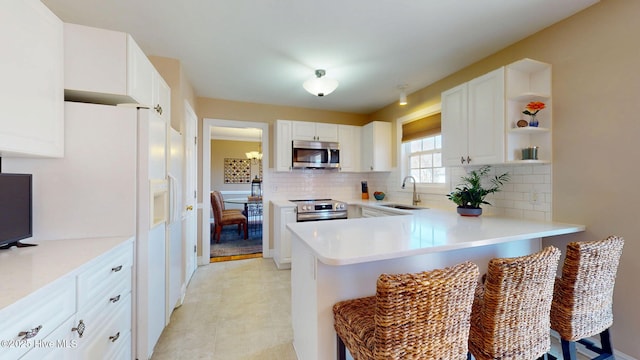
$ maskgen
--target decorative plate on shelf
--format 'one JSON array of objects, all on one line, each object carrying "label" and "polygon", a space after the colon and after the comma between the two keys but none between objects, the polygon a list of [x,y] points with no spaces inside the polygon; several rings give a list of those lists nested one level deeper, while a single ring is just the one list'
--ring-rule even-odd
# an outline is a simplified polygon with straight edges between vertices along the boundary
[{"label": "decorative plate on shelf", "polygon": [[528,121],[521,119],[522,120],[518,120],[516,124],[519,127],[527,127],[528,125]]}]

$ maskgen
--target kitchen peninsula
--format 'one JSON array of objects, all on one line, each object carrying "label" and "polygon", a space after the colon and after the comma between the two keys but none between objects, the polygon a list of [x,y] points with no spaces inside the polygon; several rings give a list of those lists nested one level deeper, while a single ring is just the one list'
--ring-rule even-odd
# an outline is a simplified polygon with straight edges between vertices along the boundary
[{"label": "kitchen peninsula", "polygon": [[[336,359],[336,343],[332,310],[333,303],[346,299],[374,295],[378,276],[382,273],[418,272],[446,267],[468,260],[475,262],[482,273],[486,271],[488,261],[495,257],[511,257],[529,254],[541,250],[541,238],[585,231],[584,225],[531,221],[490,216],[483,216],[475,218],[462,217],[449,210],[423,209],[424,210],[405,211],[405,215],[287,224],[292,233],[292,263],[291,274],[293,342],[298,359]],[[379,205],[361,205],[384,209]]]}]

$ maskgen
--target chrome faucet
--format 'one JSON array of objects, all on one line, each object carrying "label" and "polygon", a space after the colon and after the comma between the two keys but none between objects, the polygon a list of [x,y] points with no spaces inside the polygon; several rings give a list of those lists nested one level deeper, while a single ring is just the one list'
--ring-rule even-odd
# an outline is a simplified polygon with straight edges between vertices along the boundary
[{"label": "chrome faucet", "polygon": [[402,189],[404,189],[406,184],[406,180],[410,178],[413,182],[413,194],[412,203],[414,206],[421,202],[419,196],[416,191],[416,181],[414,177],[412,176],[406,176],[403,180],[402,185]]}]

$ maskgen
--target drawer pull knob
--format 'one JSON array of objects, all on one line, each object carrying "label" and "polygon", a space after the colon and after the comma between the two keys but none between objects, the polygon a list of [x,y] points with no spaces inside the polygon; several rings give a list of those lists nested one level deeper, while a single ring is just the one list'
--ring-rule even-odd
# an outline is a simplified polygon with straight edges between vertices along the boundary
[{"label": "drawer pull knob", "polygon": [[19,332],[18,336],[22,338],[21,340],[29,339],[34,337],[38,335],[39,331],[42,329],[42,325],[40,325],[28,331],[25,331]]},{"label": "drawer pull knob", "polygon": [[120,299],[120,295],[116,295],[118,296],[112,297],[110,298],[110,302],[115,303],[119,301]]},{"label": "drawer pull knob", "polygon": [[120,335],[120,332],[118,332],[118,333],[112,336],[109,336],[109,340],[112,342],[113,342],[117,341]]},{"label": "drawer pull knob", "polygon": [[121,265],[114,267],[111,269],[113,272],[117,272],[121,271],[122,267],[122,265]]},{"label": "drawer pull knob", "polygon": [[79,338],[82,338],[84,332],[86,327],[84,322],[82,321],[84,320],[80,320],[77,326],[72,328],[71,330],[77,332],[79,336]]}]

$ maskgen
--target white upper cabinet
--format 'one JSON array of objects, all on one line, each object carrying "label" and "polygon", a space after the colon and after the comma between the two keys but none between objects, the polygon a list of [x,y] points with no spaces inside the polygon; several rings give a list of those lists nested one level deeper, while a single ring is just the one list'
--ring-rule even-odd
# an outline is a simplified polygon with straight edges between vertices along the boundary
[{"label": "white upper cabinet", "polygon": [[338,125],[338,138],[340,149],[340,166],[339,170],[345,172],[360,172],[360,166],[361,128],[360,126],[346,125]]},{"label": "white upper cabinet", "polygon": [[276,171],[288,171],[292,170],[292,121],[288,120],[276,120],[275,143],[275,164]]},{"label": "white upper cabinet", "polygon": [[321,123],[297,121],[292,121],[292,139],[295,140],[321,141],[336,142],[338,141],[338,128],[337,124]]},{"label": "white upper cabinet", "polygon": [[153,108],[154,68],[150,61],[135,42],[131,36],[125,33],[73,24],[65,23],[64,27],[65,53],[64,57],[65,71],[64,82],[65,96],[66,100],[106,104],[136,103]]},{"label": "white upper cabinet", "polygon": [[170,124],[171,89],[161,76],[153,67],[152,101],[151,99],[152,108],[156,114],[162,118],[166,122],[164,123]]},{"label": "white upper cabinet", "polygon": [[155,106],[154,99],[156,90],[154,85],[157,85],[154,80],[157,72],[147,57],[130,35],[127,35],[127,52],[126,57],[127,61],[126,76],[127,85],[126,90],[126,94],[130,96],[139,103],[145,105]]},{"label": "white upper cabinet", "polygon": [[504,74],[504,68],[500,68],[491,72],[444,92],[442,96],[442,123],[443,165],[448,166],[494,164],[504,162],[504,121],[505,117]]},{"label": "white upper cabinet", "polygon": [[0,122],[0,157],[20,156],[47,157],[63,157],[64,150],[63,41],[63,22],[38,0],[5,0],[0,13],[0,44],[3,52],[0,58]]},{"label": "white upper cabinet", "polygon": [[374,121],[362,127],[361,140],[361,170],[364,172],[386,172],[391,171],[391,122]]},{"label": "white upper cabinet", "polygon": [[[532,162],[547,163],[552,161],[552,105],[551,82],[551,65],[531,59],[524,59],[511,64],[506,67],[506,127],[507,131],[506,142],[506,162]],[[527,104],[533,100],[545,103],[545,109],[539,111],[536,115],[538,126],[526,126],[521,122],[523,126],[518,126],[518,120],[530,121],[530,117],[522,113],[525,109]],[[538,159],[522,159],[522,149],[537,147]]]},{"label": "white upper cabinet", "polygon": [[454,166],[462,163],[466,163],[468,130],[468,118],[467,103],[468,85],[464,83],[442,93],[441,98],[441,118],[442,140],[442,158],[444,166]]}]

